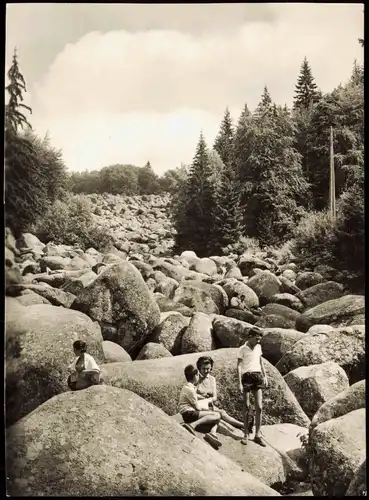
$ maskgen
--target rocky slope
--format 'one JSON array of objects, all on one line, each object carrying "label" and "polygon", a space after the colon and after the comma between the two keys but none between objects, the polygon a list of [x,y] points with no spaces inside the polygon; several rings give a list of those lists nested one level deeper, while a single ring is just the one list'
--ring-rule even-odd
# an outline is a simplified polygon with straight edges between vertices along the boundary
[{"label": "rocky slope", "polygon": [[[215,486],[221,494],[272,495],[289,487],[298,481],[311,482],[312,495],[344,494],[359,476],[365,457],[365,441],[362,436],[365,413],[365,391],[356,389],[365,379],[364,296],[348,294],[334,269],[321,266],[306,273],[290,255],[289,260],[265,253],[198,258],[191,250],[172,256],[174,231],[168,219],[166,197],[156,196],[126,198],[91,195],[97,223],[112,228],[115,238],[115,246],[107,253],[39,241],[34,235],[24,234],[16,241],[8,231],[6,237],[6,398],[9,441],[8,454],[13,470],[21,472],[10,477],[9,488],[15,494],[22,490],[37,496],[43,484],[52,492],[58,479],[59,493],[68,495],[151,494],[215,494],[212,478],[222,476],[221,484]],[[252,324],[263,330],[262,346],[270,383],[264,394],[264,430],[269,446],[267,451],[255,445],[250,460],[239,443],[222,434],[222,455],[183,430],[176,420],[165,420],[176,413],[176,403],[181,386],[184,382],[183,369],[187,363],[195,363],[199,353],[210,352],[214,360],[220,402],[229,413],[241,419],[241,410],[236,381],[236,350],[246,339]],[[73,360],[72,343],[79,338],[85,340],[102,369],[105,385],[74,394],[67,392],[67,366]],[[101,462],[95,460],[96,449],[91,446],[84,460],[78,459],[78,441],[70,449],[67,432],[88,409],[88,418],[97,423],[93,430],[104,452]],[[58,478],[45,479],[45,452],[50,446],[57,451],[54,460]],[[167,456],[162,481],[148,473],[150,463],[162,463]],[[196,455],[207,456],[207,473],[200,476],[196,473]],[[98,481],[76,482],[72,472],[78,467],[80,477],[90,478],[91,467],[98,472]],[[137,441],[135,432],[151,427],[150,412],[157,423],[155,431]],[[345,443],[355,442],[355,447],[345,446],[336,451],[335,439],[345,435]],[[282,447],[281,428],[290,441],[288,450]],[[117,426],[125,430],[129,423],[132,436],[117,431]],[[308,437],[302,448],[298,437],[301,433]],[[81,429],[81,438],[90,432],[87,424]],[[48,431],[55,425],[61,430],[56,436]],[[148,455],[149,441],[156,452]],[[324,475],[323,464],[329,471],[329,479]],[[167,479],[169,469],[176,481]],[[186,453],[186,466],[179,458]],[[128,402],[122,407],[117,402],[121,399]]]}]

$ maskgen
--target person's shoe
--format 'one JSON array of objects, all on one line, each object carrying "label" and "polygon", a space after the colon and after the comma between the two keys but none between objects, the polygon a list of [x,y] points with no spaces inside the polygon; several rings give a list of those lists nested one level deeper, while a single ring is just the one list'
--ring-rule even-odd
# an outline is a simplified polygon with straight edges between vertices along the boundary
[{"label": "person's shoe", "polygon": [[246,436],[244,436],[241,441],[242,446],[243,445],[247,445],[248,443],[248,437]]},{"label": "person's shoe", "polygon": [[254,421],[254,417],[252,417],[248,425],[248,433],[251,434],[253,433]]},{"label": "person's shoe", "polygon": [[206,433],[204,437],[204,440],[210,444],[213,448],[217,450],[221,445],[221,443],[216,436],[210,433]]},{"label": "person's shoe", "polygon": [[266,444],[264,440],[259,436],[255,436],[254,441],[257,445],[258,444],[263,447],[266,447]]},{"label": "person's shoe", "polygon": [[196,436],[195,430],[192,427],[192,426],[186,423],[182,424],[181,423],[182,427],[183,427],[195,436]]}]

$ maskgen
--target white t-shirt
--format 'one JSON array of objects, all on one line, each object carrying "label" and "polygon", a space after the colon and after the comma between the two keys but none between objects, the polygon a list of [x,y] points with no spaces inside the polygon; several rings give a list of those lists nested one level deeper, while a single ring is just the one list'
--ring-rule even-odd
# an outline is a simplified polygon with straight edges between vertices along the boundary
[{"label": "white t-shirt", "polygon": [[181,414],[186,411],[196,411],[195,405],[198,399],[197,396],[196,388],[193,383],[187,382],[183,387],[180,394],[179,398],[178,409]]},{"label": "white t-shirt", "polygon": [[243,374],[247,372],[261,372],[261,363],[262,349],[260,344],[255,345],[254,349],[250,349],[246,343],[239,348],[238,359],[242,360],[241,365],[241,373]]}]

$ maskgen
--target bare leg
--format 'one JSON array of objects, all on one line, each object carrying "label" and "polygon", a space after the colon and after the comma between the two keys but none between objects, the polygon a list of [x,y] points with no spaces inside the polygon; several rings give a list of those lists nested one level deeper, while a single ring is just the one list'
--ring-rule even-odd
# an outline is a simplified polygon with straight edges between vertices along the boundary
[{"label": "bare leg", "polygon": [[255,390],[257,391],[253,391],[254,398],[255,402],[255,437],[260,437],[261,424],[262,420],[262,390],[260,389]]},{"label": "bare leg", "polygon": [[219,412],[221,416],[221,419],[233,426],[237,428],[242,429],[244,428],[244,423],[234,418],[229,415],[223,410],[219,410],[218,408],[214,407],[214,410]]},{"label": "bare leg", "polygon": [[249,391],[244,390],[243,395],[243,401],[244,421],[244,427],[243,425],[244,431],[244,437],[241,442],[243,444],[247,444],[248,436],[248,426],[250,401],[249,396],[250,398],[250,394]]},{"label": "bare leg", "polygon": [[208,424],[214,424],[212,427],[210,432],[213,434],[216,434],[218,424],[220,420],[220,414],[216,412],[208,411],[201,411],[200,410],[199,415],[200,418],[196,421],[190,424],[195,430],[199,425]]}]

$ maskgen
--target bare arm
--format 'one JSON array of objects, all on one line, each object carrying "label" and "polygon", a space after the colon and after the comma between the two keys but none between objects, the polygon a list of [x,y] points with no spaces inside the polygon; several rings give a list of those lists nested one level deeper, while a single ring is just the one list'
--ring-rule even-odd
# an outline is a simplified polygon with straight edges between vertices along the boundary
[{"label": "bare arm", "polygon": [[210,398],[213,403],[215,403],[217,400],[217,392],[216,381],[214,377],[213,392],[213,396]]},{"label": "bare arm", "polygon": [[267,377],[262,357],[260,357],[261,372],[264,379],[265,384],[267,385],[268,381],[267,382]]},{"label": "bare arm", "polygon": [[239,386],[241,389],[242,385],[242,376],[241,367],[242,359],[238,358],[237,362],[237,366],[238,378]]}]

